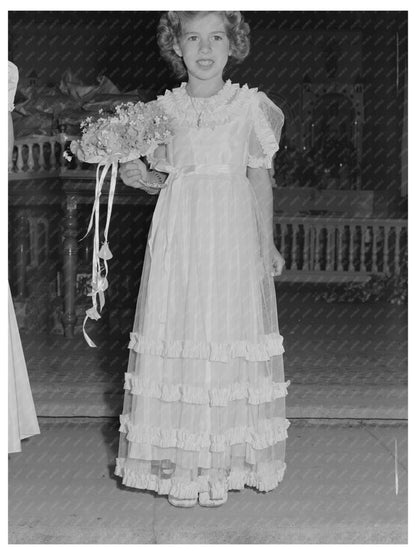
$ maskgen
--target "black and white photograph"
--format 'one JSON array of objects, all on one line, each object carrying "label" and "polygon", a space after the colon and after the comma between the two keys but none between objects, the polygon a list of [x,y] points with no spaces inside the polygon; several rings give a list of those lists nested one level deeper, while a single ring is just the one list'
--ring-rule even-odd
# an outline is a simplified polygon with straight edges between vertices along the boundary
[{"label": "black and white photograph", "polygon": [[321,545],[408,545],[408,12],[399,5],[376,9],[354,9],[325,11],[310,3],[308,9],[264,10],[254,3],[242,11],[142,11],[115,4],[116,10],[53,4],[54,9],[9,9],[7,13],[8,65],[8,187],[4,203],[7,207],[8,333],[8,544],[114,545],[122,544]]}]

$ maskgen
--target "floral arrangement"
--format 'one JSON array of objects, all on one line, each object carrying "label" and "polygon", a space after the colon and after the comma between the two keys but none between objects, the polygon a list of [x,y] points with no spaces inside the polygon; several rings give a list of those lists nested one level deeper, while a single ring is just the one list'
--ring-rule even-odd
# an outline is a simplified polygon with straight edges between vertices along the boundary
[{"label": "floral arrangement", "polygon": [[97,119],[91,116],[81,122],[82,138],[77,141],[72,141],[70,149],[81,161],[98,164],[116,162],[126,162],[151,153],[158,145],[167,143],[171,136],[171,127],[168,117],[162,110],[152,103],[146,103],[141,102],[135,103],[130,102],[117,105],[114,114],[105,115],[103,110],[98,111],[100,115]]},{"label": "floral arrangement", "polygon": [[[122,163],[152,154],[157,146],[168,143],[172,136],[172,124],[166,114],[154,103],[135,103],[130,102],[117,105],[112,113],[106,114],[100,109],[98,117],[87,117],[81,124],[82,135],[80,139],[70,143],[70,152],[83,162],[97,164],[95,199],[87,232],[81,240],[88,234],[95,219],[95,225],[91,287],[92,307],[86,311],[83,327],[83,334],[90,347],[97,347],[85,332],[85,325],[88,318],[96,320],[101,318],[99,312],[105,304],[104,292],[108,287],[107,275],[108,271],[107,261],[113,256],[108,245],[108,231],[117,177],[118,162]],[[111,176],[103,246],[99,247],[99,212],[101,191],[107,172],[111,167]],[[65,158],[70,162],[72,155],[68,153],[64,153]],[[103,270],[99,259],[103,260],[105,274],[101,275]],[[100,308],[97,303],[97,294],[100,302]]]}]

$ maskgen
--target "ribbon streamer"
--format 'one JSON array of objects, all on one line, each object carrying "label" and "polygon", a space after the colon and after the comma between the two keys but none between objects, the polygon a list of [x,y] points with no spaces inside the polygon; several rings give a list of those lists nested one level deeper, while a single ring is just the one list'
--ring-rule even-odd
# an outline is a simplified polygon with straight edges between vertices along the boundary
[{"label": "ribbon streamer", "polygon": [[[97,347],[91,339],[86,332],[85,327],[88,319],[99,320],[101,317],[100,313],[105,304],[105,299],[104,292],[108,287],[108,279],[107,281],[108,267],[107,261],[113,257],[108,244],[108,234],[117,177],[117,171],[118,161],[111,161],[97,164],[96,179],[95,199],[87,231],[82,240],[87,236],[94,222],[95,223],[93,249],[91,292],[87,295],[92,297],[92,307],[86,311],[86,315],[83,324],[83,334],[86,341],[90,347]],[[107,212],[106,224],[104,232],[104,241],[101,249],[99,246],[99,218],[100,198],[104,181],[110,167],[112,168],[111,175]],[[102,275],[101,271],[100,258],[104,261],[105,274]],[[97,294],[98,295],[99,305],[97,302]]]}]

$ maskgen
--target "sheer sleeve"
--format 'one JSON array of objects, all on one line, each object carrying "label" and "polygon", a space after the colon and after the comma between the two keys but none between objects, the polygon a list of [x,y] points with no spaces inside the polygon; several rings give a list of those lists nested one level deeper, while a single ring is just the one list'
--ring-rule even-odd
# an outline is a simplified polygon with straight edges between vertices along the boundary
[{"label": "sheer sleeve", "polygon": [[12,112],[14,108],[14,101],[19,75],[18,69],[16,65],[9,61],[8,62],[8,112]]},{"label": "sheer sleeve", "polygon": [[249,137],[248,152],[248,166],[255,168],[263,168],[270,169],[272,166],[272,160],[273,156],[279,149],[279,143],[284,122],[284,115],[281,109],[268,98],[266,94],[262,92],[258,92],[254,97],[252,114],[253,118],[253,123],[251,132]]}]

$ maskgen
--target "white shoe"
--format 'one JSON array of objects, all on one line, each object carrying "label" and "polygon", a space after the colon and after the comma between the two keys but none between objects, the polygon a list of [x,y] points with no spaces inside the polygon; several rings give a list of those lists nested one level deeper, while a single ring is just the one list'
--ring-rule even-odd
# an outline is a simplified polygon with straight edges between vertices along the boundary
[{"label": "white shoe", "polygon": [[188,508],[195,506],[197,504],[198,498],[184,499],[177,498],[169,494],[168,497],[168,502],[177,507]]},{"label": "white shoe", "polygon": [[227,501],[228,497],[228,491],[226,491],[224,497],[219,499],[211,499],[208,492],[202,492],[199,494],[198,501],[200,506],[209,507],[217,507],[223,505]]}]

